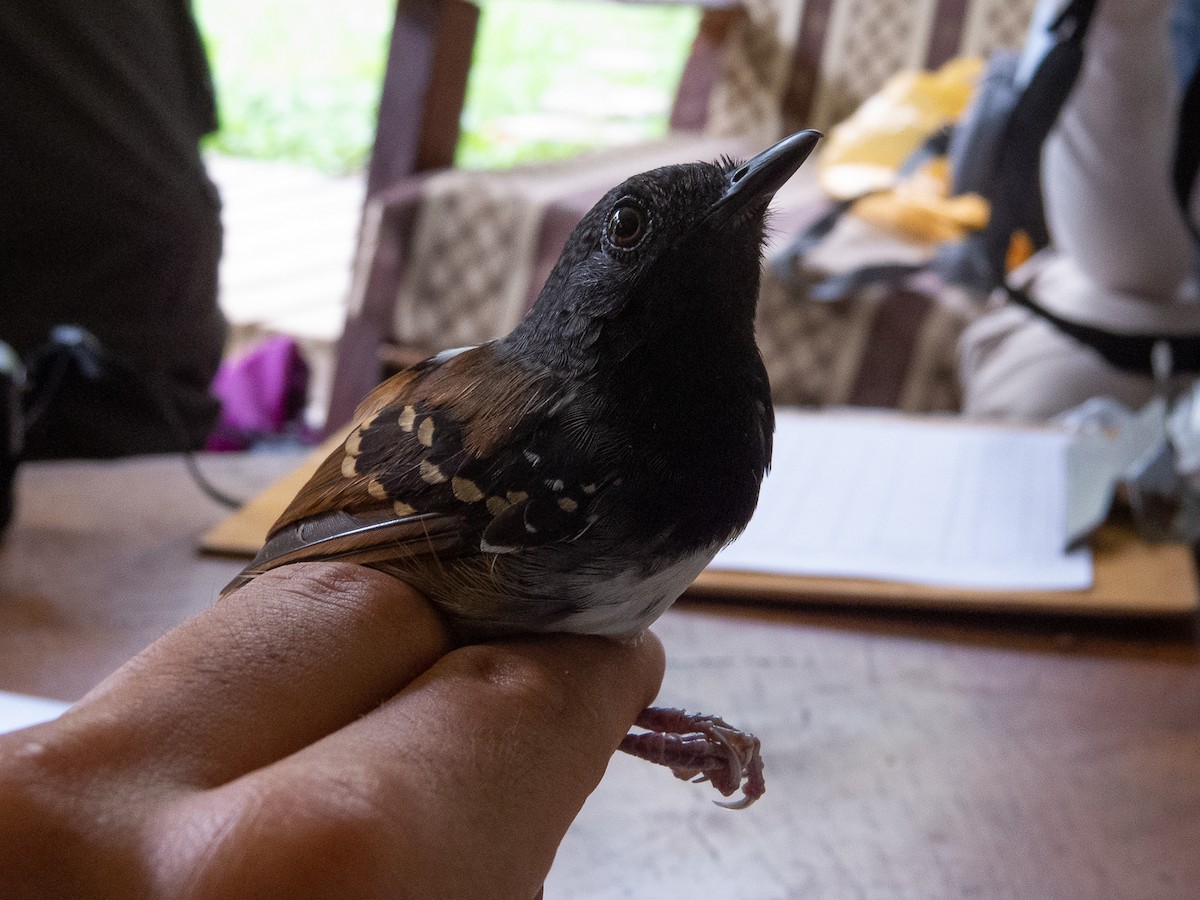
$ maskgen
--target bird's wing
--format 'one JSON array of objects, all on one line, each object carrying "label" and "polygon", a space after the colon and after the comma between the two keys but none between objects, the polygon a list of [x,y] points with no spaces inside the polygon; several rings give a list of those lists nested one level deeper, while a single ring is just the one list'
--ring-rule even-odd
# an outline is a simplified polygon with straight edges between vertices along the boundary
[{"label": "bird's wing", "polygon": [[291,562],[340,559],[366,563],[394,562],[431,553],[443,558],[468,553],[504,553],[575,537],[590,525],[588,511],[598,484],[555,467],[558,459],[538,450],[540,438],[570,400],[558,381],[496,354],[491,344],[428,360],[380,385],[358,408],[355,426],[345,443],[330,454],[275,523],[262,550],[242,574],[225,589],[227,593],[265,571]]}]

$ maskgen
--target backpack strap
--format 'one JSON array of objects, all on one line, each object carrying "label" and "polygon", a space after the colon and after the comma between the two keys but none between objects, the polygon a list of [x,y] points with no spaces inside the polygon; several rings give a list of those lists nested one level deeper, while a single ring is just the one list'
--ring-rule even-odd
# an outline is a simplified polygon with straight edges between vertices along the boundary
[{"label": "backpack strap", "polygon": [[[928,270],[947,282],[972,286],[982,291],[1001,286],[1011,302],[1030,311],[1067,336],[1094,349],[1113,367],[1133,374],[1155,375],[1155,356],[1168,349],[1172,373],[1200,375],[1200,335],[1116,332],[1067,319],[1044,307],[1006,278],[1006,256],[1013,233],[1024,230],[1037,249],[1050,243],[1040,188],[1041,150],[1079,76],[1083,61],[1083,41],[1099,0],[1071,0],[1049,24],[1050,41],[1022,88],[1018,83],[1017,55],[995,58],[988,68],[993,85],[959,128],[932,136],[904,165],[912,170],[932,152],[947,152],[954,161],[954,192],[975,191],[991,203],[992,214],[987,227],[961,241],[942,245],[928,264],[875,264],[831,275],[808,289],[811,300],[839,300],[873,283],[899,283]],[[1191,230],[1200,243],[1200,229],[1188,213],[1188,200],[1200,170],[1200,69],[1198,65],[1186,88],[1181,106],[1179,139],[1173,176],[1175,191]],[[804,230],[772,263],[784,278],[800,270],[800,259],[826,236],[861,196],[839,202]]]},{"label": "backpack strap", "polygon": [[[1001,202],[999,211],[1010,218],[1001,224],[987,256],[1010,301],[1034,313],[1062,333],[1098,352],[1112,366],[1126,372],[1147,376],[1154,376],[1156,347],[1168,349],[1172,374],[1200,375],[1200,334],[1135,333],[1112,331],[1067,319],[1042,306],[1023,290],[1013,286],[1005,277],[1004,260],[1012,224],[1033,216],[1031,205],[1020,206],[1020,199],[1014,207]],[[1004,146],[1015,149],[1017,159],[1000,159],[1001,172],[1011,165],[1037,174],[1041,147],[1078,76],[1082,61],[1082,40],[1096,5],[1096,0],[1074,0],[1050,26],[1057,39],[1036,70],[1017,105]],[[1179,134],[1173,177],[1175,192],[1189,227],[1200,242],[1200,234],[1188,211],[1189,199],[1200,165],[1200,67],[1189,79],[1181,104]],[[1029,233],[1036,243],[1046,238],[1040,188],[1034,192],[1042,234]],[[1019,176],[1012,176],[1000,196],[1011,196],[1020,189]]]},{"label": "backpack strap", "polygon": [[982,247],[997,284],[1004,282],[1006,258],[1012,234],[1023,230],[1037,249],[1049,244],[1040,184],[1042,148],[1078,78],[1083,63],[1083,42],[1098,0],[1072,0],[1048,26],[1052,41],[1017,98],[1004,129],[996,155],[995,180],[985,196],[991,205],[992,215],[982,234]]},{"label": "backpack strap", "polygon": [[1095,350],[1112,366],[1128,373],[1153,377],[1157,371],[1155,360],[1156,346],[1165,346],[1170,352],[1170,374],[1200,375],[1200,335],[1191,334],[1181,335],[1147,332],[1132,333],[1111,331],[1064,318],[1038,303],[1024,291],[1011,285],[1006,281],[1003,286],[1010,302],[1027,309],[1050,324],[1061,333]]},{"label": "backpack strap", "polygon": [[1187,84],[1181,101],[1175,163],[1172,175],[1176,197],[1186,223],[1194,238],[1200,243],[1200,227],[1190,214],[1190,197],[1200,169],[1200,66],[1196,66]]},{"label": "backpack strap", "polygon": [[[888,189],[880,188],[864,191],[844,199],[836,201],[819,216],[800,231],[785,248],[771,257],[770,264],[776,275],[784,280],[789,280],[803,268],[803,258],[833,231],[842,218],[860,200]],[[925,267],[905,264],[881,264],[830,276],[821,282],[809,295],[814,299],[825,301],[837,300],[868,284],[907,275]],[[933,132],[907,156],[897,171],[896,181],[900,181],[913,175],[930,160],[946,155],[954,133],[954,125],[948,124]]]},{"label": "backpack strap", "polygon": [[[953,250],[940,251],[931,266],[948,280],[985,291],[1003,283],[1007,251],[1013,232],[1026,231],[1037,249],[1049,243],[1040,187],[1040,151],[1077,79],[1083,60],[1083,40],[1098,0],[1071,0],[1047,27],[1050,42],[1023,86],[1016,82],[1023,63],[1018,54],[997,54],[989,64],[977,100],[960,127],[936,131],[906,160],[899,175],[915,171],[929,156],[945,154],[953,160],[954,194],[970,191],[981,194],[991,205],[989,222],[982,231],[966,238]],[[789,247],[772,259],[776,272],[784,277],[800,270],[801,258],[833,229],[842,216],[865,194],[839,202],[799,234]],[[821,293],[823,299],[833,299],[873,281],[907,277],[909,269],[875,265],[866,272],[832,276]]]}]

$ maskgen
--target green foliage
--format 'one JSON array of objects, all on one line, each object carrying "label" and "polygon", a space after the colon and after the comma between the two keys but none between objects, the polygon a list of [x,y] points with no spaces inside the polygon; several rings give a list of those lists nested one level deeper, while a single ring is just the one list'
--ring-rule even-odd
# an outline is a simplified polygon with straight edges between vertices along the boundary
[{"label": "green foliage", "polygon": [[[693,9],[546,0],[487,0],[482,18],[458,153],[460,166],[487,167],[566,156],[583,148],[651,137],[664,131],[670,104],[698,17]],[[293,161],[333,172],[350,172],[364,165],[369,155],[394,6],[393,0],[341,0],[337,4],[301,0],[193,0],[213,66],[221,115],[221,130],[209,139],[210,148],[232,155]]]},{"label": "green foliage", "polygon": [[288,160],[335,172],[351,171],[364,165],[373,135],[373,122],[383,75],[393,6],[389,0],[341,0],[336,4],[287,0],[195,0],[194,6],[214,69],[222,129],[209,140],[212,148],[231,155]]},{"label": "green foliage", "polygon": [[665,132],[671,104],[698,19],[696,9],[544,0],[492,0],[485,8],[468,90],[458,162],[465,167],[484,167],[566,156],[585,148],[659,136]]}]

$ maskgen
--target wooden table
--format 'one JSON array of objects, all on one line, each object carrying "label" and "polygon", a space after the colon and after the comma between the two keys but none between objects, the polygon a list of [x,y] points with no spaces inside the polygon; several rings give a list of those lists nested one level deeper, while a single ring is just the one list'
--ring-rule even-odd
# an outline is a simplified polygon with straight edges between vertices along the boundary
[{"label": "wooden table", "polygon": [[[1200,896],[1200,647],[1194,622],[1097,624],[1068,620],[887,614],[832,609],[781,609],[694,602],[678,605],[655,626],[669,652],[661,703],[719,712],[764,738],[769,793],[749,812],[726,812],[709,803],[710,791],[678,783],[663,771],[619,756],[565,840],[546,888],[546,898],[897,898],[928,900],[975,898],[1192,898]],[[150,458],[103,464],[49,463],[25,465],[19,479],[20,512],[0,554],[0,688],[72,700],[161,633],[209,604],[240,563],[195,555],[195,540],[225,513],[194,489],[177,458]],[[298,456],[209,456],[200,465],[225,489],[249,495],[297,463]]]}]

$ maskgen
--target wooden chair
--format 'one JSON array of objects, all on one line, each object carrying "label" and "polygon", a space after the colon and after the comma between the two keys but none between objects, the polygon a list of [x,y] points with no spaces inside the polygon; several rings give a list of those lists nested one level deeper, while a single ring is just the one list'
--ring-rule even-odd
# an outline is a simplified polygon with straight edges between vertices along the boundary
[{"label": "wooden chair", "polygon": [[[956,55],[1021,43],[1034,0],[689,0],[703,12],[670,116],[670,132],[666,139],[558,163],[485,173],[454,171],[452,164],[479,10],[467,0],[400,0],[391,44],[345,329],[339,345],[328,424],[335,428],[348,419],[359,399],[385,375],[444,347],[478,342],[506,333],[526,311],[575,222],[606,189],[636,171],[682,160],[749,155],[800,126],[824,128],[844,117],[895,72],[907,68],[935,66]],[[783,224],[797,220],[820,199],[810,175],[779,198],[794,213]],[[629,2],[684,2],[688,0],[625,0]],[[820,358],[803,365],[825,365]]]}]

